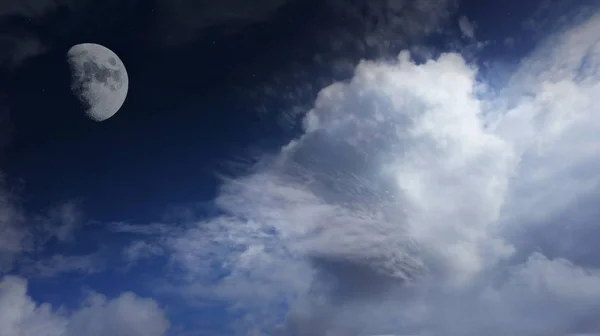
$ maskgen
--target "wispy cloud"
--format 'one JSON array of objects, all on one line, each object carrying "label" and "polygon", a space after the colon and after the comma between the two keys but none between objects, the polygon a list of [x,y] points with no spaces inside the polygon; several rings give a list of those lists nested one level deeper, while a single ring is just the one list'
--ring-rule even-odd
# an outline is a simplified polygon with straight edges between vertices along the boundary
[{"label": "wispy cloud", "polygon": [[83,215],[80,207],[74,202],[67,202],[51,209],[48,214],[46,219],[41,219],[46,222],[47,229],[52,236],[56,237],[59,241],[63,242],[72,240],[75,233],[78,228],[82,223],[82,219]]},{"label": "wispy cloud", "polygon": [[463,35],[464,36],[468,38],[473,39],[475,38],[475,26],[471,23],[467,17],[463,16],[461,16],[458,23],[461,31]]},{"label": "wispy cloud", "polygon": [[103,269],[105,263],[99,253],[77,256],[57,254],[49,256],[46,248],[50,241],[55,240],[60,243],[71,242],[78,229],[83,223],[81,209],[73,202],[66,202],[51,208],[47,211],[38,214],[26,213],[15,194],[6,187],[0,174],[0,275],[4,275],[18,266],[20,271],[32,276],[48,277],[67,272],[80,272],[86,274],[94,273]]},{"label": "wispy cloud", "polygon": [[47,278],[65,274],[65,273],[89,275],[104,271],[108,263],[103,257],[101,253],[96,253],[87,255],[70,255],[56,254],[46,257],[36,259],[28,258],[24,258],[19,261],[19,273],[30,278]]},{"label": "wispy cloud", "polygon": [[6,189],[4,177],[0,171],[0,274],[2,274],[11,268],[15,257],[19,255],[26,247],[27,243],[28,233],[24,226],[26,221],[25,216],[21,209],[18,207],[13,195]]},{"label": "wispy cloud", "polygon": [[126,263],[131,264],[139,261],[143,259],[146,259],[164,254],[164,251],[161,245],[155,244],[151,244],[143,240],[135,240],[127,246],[124,249],[122,253]]}]

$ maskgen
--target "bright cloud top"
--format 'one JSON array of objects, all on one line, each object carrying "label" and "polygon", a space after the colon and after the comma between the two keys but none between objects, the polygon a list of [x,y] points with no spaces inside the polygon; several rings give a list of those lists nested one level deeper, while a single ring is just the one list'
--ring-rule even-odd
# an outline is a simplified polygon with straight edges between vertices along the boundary
[{"label": "bright cloud top", "polygon": [[[228,300],[246,315],[245,331],[254,329],[284,335],[335,335],[389,333],[480,334],[499,335],[599,331],[600,325],[592,318],[600,313],[600,272],[587,262],[600,251],[593,245],[564,245],[562,240],[582,238],[597,222],[584,201],[594,199],[599,175],[600,123],[597,106],[600,95],[600,44],[595,36],[600,29],[600,16],[552,37],[525,61],[503,92],[489,92],[477,78],[477,69],[457,54],[445,54],[419,65],[404,51],[395,62],[361,62],[351,80],[324,88],[305,119],[305,134],[285,147],[277,157],[261,163],[251,175],[225,182],[216,203],[225,214],[161,236],[160,242],[188,279],[187,293]],[[538,250],[543,235],[545,250]]]}]

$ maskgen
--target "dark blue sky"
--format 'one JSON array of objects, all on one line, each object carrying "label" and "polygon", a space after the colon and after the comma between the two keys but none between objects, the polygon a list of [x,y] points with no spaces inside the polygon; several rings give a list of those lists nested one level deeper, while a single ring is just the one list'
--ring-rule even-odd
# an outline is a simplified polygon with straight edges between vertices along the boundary
[{"label": "dark blue sky", "polygon": [[[264,20],[232,31],[229,23],[199,33],[193,42],[172,47],[158,46],[147,43],[152,36],[141,38],[152,9],[115,14],[115,21],[97,25],[102,20],[74,24],[69,31],[51,19],[40,28],[56,34],[55,42],[48,51],[26,61],[9,79],[9,100],[14,127],[13,138],[5,154],[5,170],[10,182],[22,187],[26,205],[33,210],[72,198],[81,201],[91,217],[101,220],[150,220],[165,211],[165,206],[211,199],[218,183],[214,173],[227,173],[227,162],[245,153],[249,147],[266,144],[276,148],[295,134],[277,123],[277,114],[298,105],[308,106],[322,85],[349,74],[336,72],[332,64],[341,58],[356,61],[366,54],[350,48],[340,51],[331,50],[328,39],[337,29],[356,30],[316,1],[295,1]],[[126,103],[117,116],[102,124],[97,124],[85,118],[69,92],[69,76],[64,59],[65,51],[73,44],[87,41],[104,44],[120,55],[127,67],[131,83]],[[493,40],[500,36],[515,35],[523,31],[518,24],[540,6],[536,2],[504,1],[500,4],[464,1],[455,16],[465,14],[477,21],[480,38]],[[286,101],[275,94],[267,95],[262,88],[270,84],[276,75],[283,79],[276,84],[290,87],[313,85],[304,95]],[[315,55],[324,55],[325,62],[315,63]],[[366,51],[372,57],[379,53]],[[397,48],[388,51],[393,56]]]},{"label": "dark blue sky", "polygon": [[[138,220],[153,218],[165,211],[164,206],[212,198],[215,190],[215,173],[222,171],[227,162],[253,144],[280,138],[283,132],[275,126],[277,111],[290,108],[281,104],[276,97],[257,98],[251,93],[262,94],[261,88],[276,72],[284,73],[292,62],[302,62],[308,66],[312,52],[303,48],[311,42],[306,30],[315,29],[311,19],[315,12],[314,4],[300,4],[301,10],[285,10],[278,16],[234,33],[222,33],[219,28],[204,33],[192,43],[170,48],[151,46],[124,32],[99,27],[90,34],[75,31],[48,52],[30,60],[11,76],[10,99],[14,125],[14,136],[6,154],[6,172],[13,182],[23,181],[27,204],[34,209],[57,200],[81,199],[92,217],[104,220],[116,220],[122,218]],[[92,123],[84,117],[69,92],[69,77],[63,55],[70,44],[90,40],[109,46],[121,57],[127,66],[131,84],[127,101],[118,116],[102,124]],[[139,19],[135,15],[128,17],[135,28]],[[269,112],[259,116],[259,108],[264,105]],[[280,145],[282,140],[276,140],[273,144]],[[310,73],[318,69],[306,68]]]},{"label": "dark blue sky", "polygon": [[[157,301],[174,327],[169,335],[184,335],[181,330],[231,335],[239,318],[248,312],[277,336],[309,335],[293,331],[305,322],[328,327],[337,315],[343,326],[354,325],[334,313],[362,303],[363,296],[376,301],[402,287],[384,269],[398,262],[394,238],[405,233],[363,220],[372,218],[356,209],[363,207],[376,213],[388,205],[380,189],[393,183],[382,177],[376,159],[360,161],[360,153],[377,158],[390,148],[372,148],[358,141],[351,147],[341,140],[355,140],[345,127],[330,129],[341,138],[332,138],[327,129],[300,142],[290,158],[281,153],[282,147],[305,132],[302,121],[324,87],[353,78],[356,65],[363,60],[391,60],[403,49],[412,49],[416,68],[431,69],[422,62],[434,59],[442,52],[454,52],[468,63],[479,66],[478,80],[500,89],[514,73],[529,72],[520,67],[524,56],[537,49],[542,38],[572,22],[555,21],[580,11],[593,1],[500,0],[494,1],[406,0],[406,8],[396,13],[370,13],[368,7],[390,2],[375,0],[263,0],[254,13],[233,0],[240,8],[224,8],[215,3],[182,0],[180,6],[162,0],[82,1],[81,9],[65,0],[33,0],[30,5],[33,12],[7,15],[0,6],[0,143],[0,173],[4,174],[6,185],[0,184],[0,203],[6,193],[26,219],[20,222],[29,237],[46,236],[40,247],[23,246],[11,272],[29,279],[28,294],[36,301],[77,310],[89,289],[116,299],[126,290]],[[129,74],[129,91],[124,105],[115,116],[99,124],[87,118],[70,90],[70,73],[65,54],[72,45],[85,42],[101,43],[119,55]],[[446,184],[426,196],[437,208],[418,217],[426,227],[429,214],[443,213],[443,221],[472,224],[473,218],[495,218],[494,197],[470,188],[469,174],[483,174],[483,182],[510,156],[500,151],[497,167],[465,160],[465,170],[449,171],[460,185],[446,194]],[[598,250],[572,252],[570,247],[556,247],[554,236],[537,234],[546,225],[505,233],[519,249],[519,267],[541,246],[556,249],[543,255],[552,259],[571,252],[575,261],[589,262]],[[409,89],[384,83],[392,88],[368,87],[375,101],[353,101],[355,91],[338,104],[361,118],[393,100],[387,93],[412,94]],[[431,13],[418,8],[420,3],[442,3],[448,16],[431,20],[443,23],[425,34],[393,21],[399,18],[427,28]],[[70,220],[47,211],[72,203],[79,213],[71,229],[74,237],[64,239],[47,227]],[[422,259],[441,269],[440,278],[446,279],[445,236],[423,243],[443,246]],[[529,200],[526,186],[521,194],[500,195],[511,215],[527,217],[519,208]],[[573,207],[569,211],[583,214],[580,231],[552,230],[579,237],[595,231],[585,226],[597,213]],[[480,257],[502,278],[505,266],[478,249],[473,261]],[[445,80],[428,81],[412,73],[424,92],[442,87]],[[457,22],[464,16],[474,25],[475,37],[463,36]],[[275,294],[263,306],[252,295],[263,295],[263,281]],[[458,301],[444,296],[437,302],[437,286],[431,293],[432,308]],[[347,121],[321,97],[325,107],[313,114],[330,114]],[[340,217],[351,229],[327,235],[331,224],[335,228]],[[469,305],[471,291],[458,292],[459,305]],[[261,320],[264,307],[282,325]],[[453,139],[470,149],[475,142],[459,136]],[[315,238],[294,236],[305,225]],[[465,212],[464,218],[441,205],[452,204]],[[264,157],[271,154],[283,161],[280,168]],[[306,181],[295,182],[302,168],[308,171]],[[496,246],[497,241],[484,235],[483,245]],[[508,133],[493,136],[518,144]],[[52,8],[39,15],[30,14],[47,5]],[[403,210],[394,213],[393,222],[406,215]],[[496,280],[482,270],[481,281]],[[328,205],[336,205],[335,215],[328,216]],[[446,326],[440,318],[429,326]],[[467,325],[470,317],[451,326]],[[25,43],[28,37],[44,46]],[[449,76],[466,70],[457,66]],[[495,154],[496,146],[481,149]],[[371,326],[363,330],[388,332]],[[246,268],[255,256],[260,262]],[[579,203],[589,209],[596,202]],[[478,237],[482,230],[462,238]],[[224,182],[229,176],[243,179]],[[403,76],[389,81],[407,81]],[[584,192],[568,189],[576,196]]]}]

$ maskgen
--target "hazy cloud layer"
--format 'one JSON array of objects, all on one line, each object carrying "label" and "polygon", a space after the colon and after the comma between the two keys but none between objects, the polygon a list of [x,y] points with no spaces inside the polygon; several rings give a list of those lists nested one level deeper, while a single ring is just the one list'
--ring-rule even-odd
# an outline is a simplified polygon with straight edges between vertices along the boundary
[{"label": "hazy cloud layer", "polygon": [[600,331],[594,319],[600,312],[600,272],[592,261],[599,252],[593,240],[578,239],[594,229],[597,217],[593,210],[597,201],[600,121],[596,107],[600,93],[600,47],[596,35],[600,28],[600,16],[595,16],[576,26],[551,37],[523,62],[505,89],[494,93],[477,76],[477,69],[457,54],[446,54],[418,65],[403,51],[395,62],[362,62],[351,80],[324,88],[304,120],[305,134],[288,145],[274,158],[263,161],[248,177],[225,181],[216,203],[224,214],[174,231],[164,227],[148,233],[159,238],[151,242],[171,255],[174,277],[184,281],[184,294],[228,300],[244,317],[245,332],[253,329],[284,335],[365,335],[383,333],[486,334],[490,335],[567,333]]},{"label": "hazy cloud layer", "polygon": [[95,293],[91,293],[79,309],[73,312],[69,312],[65,309],[54,309],[48,304],[39,304],[33,301],[27,294],[27,282],[23,278],[7,276],[0,280],[0,335],[7,336],[25,336],[29,335],[50,336],[78,336],[82,335],[99,336],[125,336],[144,335],[155,336],[164,335],[169,326],[169,322],[165,319],[163,310],[152,300],[141,298],[132,293],[124,293],[113,299],[108,299],[102,295]]}]

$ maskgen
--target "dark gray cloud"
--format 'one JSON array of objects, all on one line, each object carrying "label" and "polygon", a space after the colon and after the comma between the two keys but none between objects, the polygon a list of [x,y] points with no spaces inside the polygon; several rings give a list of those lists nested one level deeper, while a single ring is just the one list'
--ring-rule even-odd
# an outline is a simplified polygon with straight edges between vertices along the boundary
[{"label": "dark gray cloud", "polygon": [[59,28],[54,26],[53,18],[59,16],[62,9],[73,9],[74,3],[70,1],[52,0],[35,0],[33,1],[4,1],[0,6],[0,42],[2,49],[0,56],[0,69],[16,66],[28,58],[44,52],[49,46],[44,29],[53,30]]},{"label": "dark gray cloud", "polygon": [[153,34],[160,43],[167,45],[175,45],[192,40],[206,28],[226,25],[228,29],[235,30],[247,24],[265,19],[290,0],[261,0],[255,1],[235,0],[213,1],[175,0],[176,1],[159,0],[154,3],[154,10],[157,19],[156,25],[152,27]]},{"label": "dark gray cloud", "polygon": [[398,276],[394,276],[377,268],[377,262],[366,260],[361,262],[352,257],[347,260],[343,258],[320,258],[314,258],[313,262],[314,266],[317,271],[317,281],[331,299],[333,304],[343,304],[348,302],[370,300],[379,300],[384,298],[394,286],[402,286],[408,279]]},{"label": "dark gray cloud", "polygon": [[[59,42],[66,43],[77,34],[95,33],[104,31],[126,36],[131,35],[137,41],[156,46],[175,46],[192,41],[201,36],[206,38],[208,32],[216,36],[239,31],[249,24],[270,18],[288,4],[315,3],[318,8],[315,19],[324,18],[329,24],[315,26],[314,38],[334,50],[352,50],[356,51],[381,50],[409,42],[441,29],[445,20],[449,18],[459,0],[328,0],[321,2],[310,0],[263,0],[250,2],[242,0],[207,0],[203,1],[183,0],[172,1],[164,0],[91,1],[55,0],[33,0],[29,1],[7,0],[0,5],[0,47],[0,67],[13,67],[29,57],[42,53]],[[289,22],[304,30],[307,25]],[[298,20],[313,19],[299,16]]]}]

